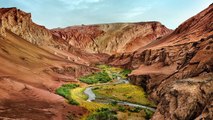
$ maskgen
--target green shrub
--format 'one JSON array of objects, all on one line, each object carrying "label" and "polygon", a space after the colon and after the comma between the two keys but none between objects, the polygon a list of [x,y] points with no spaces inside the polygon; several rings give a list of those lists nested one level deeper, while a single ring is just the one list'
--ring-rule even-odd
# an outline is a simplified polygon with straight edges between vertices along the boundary
[{"label": "green shrub", "polygon": [[119,73],[121,77],[125,77],[124,78],[129,74],[131,73],[131,70],[125,69]]},{"label": "green shrub", "polygon": [[97,67],[101,69],[101,72],[96,73],[85,76],[79,78],[79,80],[88,84],[99,83],[105,83],[111,81],[112,79],[116,79],[118,77],[126,78],[127,74],[131,73],[131,70],[127,70],[119,68],[113,67],[106,65],[98,65]]},{"label": "green shrub", "polygon": [[56,93],[59,95],[64,96],[62,97],[68,98],[70,93],[69,91],[70,90],[64,87],[59,87],[61,88],[56,89]]},{"label": "green shrub", "polygon": [[125,112],[126,110],[127,109],[123,106],[118,106],[118,110],[122,112]]},{"label": "green shrub", "polygon": [[70,90],[75,88],[80,86],[77,84],[65,84],[63,85],[57,89],[56,90],[56,94],[60,95],[61,96],[62,96],[67,99],[69,104],[75,105],[79,105],[79,103],[73,99],[72,100]]},{"label": "green shrub", "polygon": [[104,83],[105,83],[111,80],[112,80],[109,76],[107,72],[106,71],[102,71],[102,72],[95,73],[91,75],[84,76],[80,78],[79,79],[79,80],[88,84],[99,83],[97,82]]},{"label": "green shrub", "polygon": [[117,120],[116,114],[117,113],[107,108],[101,108],[99,109],[94,113],[88,116],[87,120]]},{"label": "green shrub", "polygon": [[79,105],[79,103],[73,99],[71,98],[69,98],[68,101],[69,104],[75,105]]},{"label": "green shrub", "polygon": [[97,90],[101,88],[99,87],[94,87],[93,90]]},{"label": "green shrub", "polygon": [[127,96],[126,95],[127,99],[131,99],[133,97],[131,96]]},{"label": "green shrub", "polygon": [[111,105],[114,106],[116,106],[118,102],[116,101],[111,101]]},{"label": "green shrub", "polygon": [[144,109],[144,111],[146,114],[145,118],[147,119],[151,119],[152,115],[153,117],[154,112],[147,109]]},{"label": "green shrub", "polygon": [[133,108],[129,108],[128,111],[133,112],[137,112],[137,113],[141,111],[143,109],[139,107],[135,107]]}]

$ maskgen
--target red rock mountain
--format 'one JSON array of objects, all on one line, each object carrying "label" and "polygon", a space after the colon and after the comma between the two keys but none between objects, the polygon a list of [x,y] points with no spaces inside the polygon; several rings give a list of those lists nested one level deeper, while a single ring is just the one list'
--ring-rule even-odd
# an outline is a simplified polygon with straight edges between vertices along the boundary
[{"label": "red rock mountain", "polygon": [[0,20],[1,25],[1,29],[2,31],[6,29],[11,31],[11,32],[15,33],[28,41],[32,43],[37,45],[52,44],[53,41],[51,41],[52,37],[52,35],[45,27],[41,26],[38,25],[32,22],[31,18],[31,14],[27,13],[24,12],[15,8],[6,8],[0,10],[1,22]]},{"label": "red rock mountain", "polygon": [[175,119],[186,120],[195,119],[199,120],[201,116],[206,119],[212,119],[213,102],[213,19],[213,5],[210,5],[207,9],[186,21],[173,31],[168,29],[159,22],[122,23],[80,26],[76,26],[49,30],[32,22],[31,15],[15,8],[1,8],[0,11],[0,98],[0,119],[14,119],[21,118],[37,120],[56,119],[56,120],[65,119],[68,113],[72,112],[76,119],[80,116],[87,112],[87,110],[78,106],[68,105],[61,96],[54,94],[55,89],[65,82],[78,82],[77,78],[82,75],[97,71],[93,64],[106,63],[117,66],[125,67],[133,70],[129,77],[132,83],[139,85],[145,88],[149,95],[149,98],[153,100],[157,103],[157,109],[152,119],[154,120]]},{"label": "red rock mountain", "polygon": [[133,72],[129,75],[132,81],[132,83],[140,85],[144,87],[150,95],[150,98],[154,100],[158,103],[157,110],[154,115],[152,119],[155,120],[172,119],[177,119],[186,120],[193,119],[200,120],[200,117],[211,120],[213,118],[212,114],[213,88],[213,29],[213,5],[210,5],[209,7],[200,13],[193,17],[188,20],[182,24],[174,31],[172,33],[162,37],[161,39],[158,39],[143,47],[131,54],[126,53],[124,54],[119,54],[111,56],[109,63],[113,65],[125,66],[128,68],[133,69]]},{"label": "red rock mountain", "polygon": [[[213,9],[211,4],[208,8],[201,12],[197,15],[189,19],[183,23],[176,29],[172,33],[165,36],[158,40],[154,41],[146,46],[145,48],[149,48],[154,47],[154,48],[158,47],[167,46],[173,46],[178,44],[182,44],[191,42],[195,42],[201,39],[211,35],[213,34],[213,25],[212,20],[213,22],[213,15],[212,13]],[[143,49],[143,48],[144,47],[140,48]]]},{"label": "red rock mountain", "polygon": [[76,78],[82,75],[87,74],[97,69],[89,66],[89,65],[103,60],[106,55],[101,55],[91,54],[67,45],[62,41],[55,41],[54,37],[49,30],[32,22],[30,15],[22,11],[15,8],[2,8],[0,11],[0,78],[0,119],[5,119],[9,118],[14,119],[21,118],[38,120],[53,119],[65,119],[67,112],[73,112],[75,115],[87,113],[86,109],[79,107],[71,106],[64,101],[65,100],[54,93],[55,89],[65,82],[78,82]]},{"label": "red rock mountain", "polygon": [[70,44],[74,46],[83,49],[87,49],[85,50],[89,52],[102,53],[107,53],[109,54],[127,52],[132,52],[143,46],[144,46],[156,39],[156,38],[161,37],[166,34],[171,32],[171,30],[170,30],[160,23],[158,22],[142,22],[140,23],[117,23],[109,24],[93,25],[83,26],[85,25],[64,28],[60,28],[51,30],[54,35],[66,41]]}]

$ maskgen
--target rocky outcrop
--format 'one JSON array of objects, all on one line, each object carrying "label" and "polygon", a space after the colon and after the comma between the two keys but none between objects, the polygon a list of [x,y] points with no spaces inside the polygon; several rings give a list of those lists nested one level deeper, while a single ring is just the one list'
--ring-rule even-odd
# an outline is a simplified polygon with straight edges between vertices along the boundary
[{"label": "rocky outcrop", "polygon": [[40,26],[32,22],[30,13],[26,13],[18,9],[14,8],[1,8],[0,11],[0,26],[2,31],[6,30],[5,29],[9,30],[14,33],[34,44],[39,45],[52,45],[53,43],[53,37],[51,33],[43,26]]},{"label": "rocky outcrop", "polygon": [[[213,35],[197,42],[189,43],[172,47],[166,47],[163,49],[151,50],[147,50],[142,53],[137,59],[133,59],[132,68],[138,68],[130,74],[130,76],[132,83],[140,85],[145,88],[150,95],[150,98],[154,100],[158,104],[157,111],[152,119],[182,119],[186,120],[198,118],[210,103],[209,103],[208,99],[212,99],[213,90],[212,88],[213,80]],[[211,111],[207,111],[208,114],[202,117],[213,118]],[[207,109],[211,109],[211,107]],[[133,61],[140,61],[136,62]]]},{"label": "rocky outcrop", "polygon": [[[80,62],[80,64],[88,64],[99,61],[99,60],[102,61],[100,56],[98,55],[88,53],[85,51],[77,48],[67,43],[67,42],[60,38],[52,34],[52,32],[43,26],[38,25],[31,20],[31,14],[29,13],[24,12],[16,8],[0,8],[0,34],[6,37],[7,37],[6,34],[7,32],[11,32],[33,44],[43,48],[51,52],[55,54],[59,54],[57,50],[61,51],[60,54],[63,54],[62,56],[71,61],[79,63],[78,61],[86,60],[87,62]],[[64,53],[68,52],[73,55],[70,56],[69,54],[64,54]],[[52,50],[50,51],[48,47],[52,48]],[[88,61],[88,57],[92,58]]]},{"label": "rocky outcrop", "polygon": [[149,95],[150,99],[154,100],[158,104],[157,109],[152,119],[155,120],[167,119],[176,120],[182,120],[199,119],[203,118],[208,119],[213,119],[212,110],[212,101],[211,103],[213,92],[212,86],[213,82],[213,39],[212,32],[213,26],[211,26],[213,17],[212,9],[213,5],[211,5],[199,14],[193,17],[178,27],[175,31],[168,35],[151,43],[146,46],[141,48],[135,52],[130,54],[117,54],[110,57],[109,62],[113,65],[124,66],[130,69],[133,69],[133,72],[129,75],[132,83],[140,85],[145,88]]},{"label": "rocky outcrop", "polygon": [[[179,119],[183,120],[198,119],[212,119],[213,117],[212,110],[211,112],[212,107],[210,103],[212,99],[213,91],[212,84],[213,86],[213,75],[212,73],[210,74],[200,75],[199,77],[195,77],[186,79],[182,79],[175,81],[165,88],[168,90],[158,91],[163,93],[159,93],[161,98],[154,116],[152,119],[157,119],[155,120],[162,119],[169,119],[174,120]],[[204,113],[205,109],[211,109],[204,116]]]},{"label": "rocky outcrop", "polygon": [[53,28],[52,33],[60,39],[62,39],[66,41],[70,44],[79,48],[85,49],[90,52],[101,53],[109,53],[107,54],[126,52],[131,52],[136,50],[141,47],[146,45],[157,38],[161,37],[166,34],[171,32],[171,30],[167,29],[165,26],[158,22],[142,22],[140,23],[117,23],[111,24],[91,25],[87,26],[81,25],[83,26],[77,26],[69,27],[61,29],[62,28],[54,29]]},{"label": "rocky outcrop", "polygon": [[[203,38],[205,38],[213,34],[213,7],[212,7],[213,5],[210,5],[209,7],[198,14],[192,17],[183,23],[176,29],[170,34],[163,37],[147,45],[145,48],[152,48],[167,46],[174,46],[178,44],[182,44],[191,42],[195,42]],[[140,48],[142,49],[137,51],[140,52],[144,50],[144,48]]]}]

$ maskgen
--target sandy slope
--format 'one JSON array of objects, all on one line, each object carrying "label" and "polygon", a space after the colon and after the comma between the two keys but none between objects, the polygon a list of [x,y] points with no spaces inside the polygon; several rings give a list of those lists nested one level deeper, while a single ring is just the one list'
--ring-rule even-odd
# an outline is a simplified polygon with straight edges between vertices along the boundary
[{"label": "sandy slope", "polygon": [[[55,94],[54,95],[54,90],[61,85],[65,81],[71,81],[75,82],[77,77],[88,72],[92,71],[92,68],[65,59],[59,55],[55,55],[55,54],[43,49],[36,46],[14,34],[10,32],[6,32],[6,37],[0,36],[0,72],[0,107],[0,117],[4,118],[11,118],[44,119],[52,118],[65,117],[68,111],[76,115],[85,113],[85,110],[79,107],[74,107],[65,103],[64,99]],[[73,71],[64,71],[64,73],[60,74],[53,70],[54,67],[64,69],[67,67],[73,68]],[[38,114],[33,114],[33,112],[37,112]],[[63,108],[66,107],[66,109]]]}]

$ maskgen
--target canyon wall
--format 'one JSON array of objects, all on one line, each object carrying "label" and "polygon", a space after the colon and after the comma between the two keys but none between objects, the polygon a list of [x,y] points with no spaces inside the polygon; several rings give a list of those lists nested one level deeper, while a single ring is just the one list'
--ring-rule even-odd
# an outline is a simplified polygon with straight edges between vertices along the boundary
[{"label": "canyon wall", "polygon": [[[154,100],[157,104],[157,110],[152,118],[153,120],[166,119],[199,119],[202,117],[206,119],[212,119],[213,102],[213,72],[213,7],[211,4],[209,7],[197,15],[189,19],[173,31],[158,22],[125,23],[121,23],[81,26],[76,26],[49,30],[32,22],[31,15],[15,8],[4,8],[0,9],[0,58],[1,62],[0,75],[0,91],[1,95],[0,104],[3,107],[1,112],[6,116],[11,114],[7,112],[7,108],[18,101],[28,106],[33,105],[29,102],[33,100],[39,108],[35,107],[34,112],[39,112],[38,116],[46,116],[37,119],[47,119],[50,113],[56,116],[57,119],[61,119],[66,116],[59,111],[67,113],[68,111],[63,111],[65,108],[70,110],[77,115],[87,112],[84,108],[69,106],[59,97],[53,93],[56,88],[67,81],[78,82],[77,78],[82,75],[97,71],[93,66],[98,63],[105,63],[107,58],[109,64],[128,68],[134,71],[129,75],[132,83],[143,86],[148,93],[150,99]],[[18,111],[24,107],[18,105],[11,108]],[[47,104],[46,108],[51,111],[47,114],[43,109],[43,104]],[[28,118],[30,118],[31,113],[26,113]],[[52,99],[47,99],[43,96],[48,96]],[[74,109],[78,111],[72,111]]]},{"label": "canyon wall", "polygon": [[144,46],[156,39],[173,31],[169,29],[165,27],[165,26],[158,22],[142,22],[140,23],[122,23],[104,24],[96,25],[76,26],[64,28],[59,28],[51,30],[54,35],[66,41],[70,44],[79,48],[84,49],[89,52],[98,53],[106,53],[110,54],[128,52],[132,52],[143,46]]},{"label": "canyon wall", "polygon": [[140,85],[146,89],[150,96],[148,96],[158,104],[157,109],[152,119],[154,120],[165,119],[184,119],[184,120],[205,118],[206,119],[212,119],[212,100],[213,90],[212,88],[213,82],[213,33],[212,29],[213,29],[212,23],[213,19],[213,5],[210,5],[209,7],[197,15],[191,18],[182,24],[173,32],[159,39],[152,42],[146,46],[139,49],[135,52],[130,54],[126,53],[122,54],[116,54],[110,57],[109,62],[111,65],[124,66],[129,69],[133,69],[132,73],[128,76],[131,78],[131,82],[135,84]]},{"label": "canyon wall", "polygon": [[34,44],[39,45],[52,45],[53,43],[52,38],[53,40],[53,37],[50,31],[48,30],[43,26],[38,25],[32,22],[30,13],[26,13],[18,9],[14,8],[1,8],[0,10],[0,14],[1,18],[0,21],[2,31],[4,31],[6,29],[25,39]]}]

